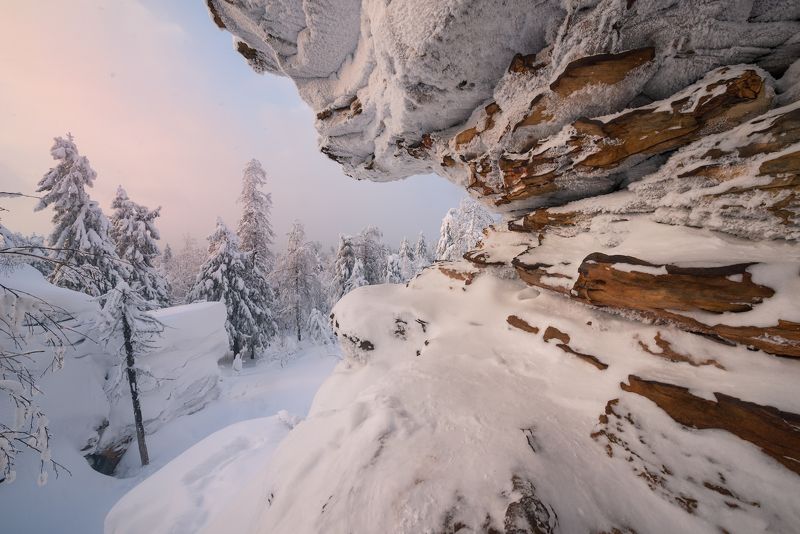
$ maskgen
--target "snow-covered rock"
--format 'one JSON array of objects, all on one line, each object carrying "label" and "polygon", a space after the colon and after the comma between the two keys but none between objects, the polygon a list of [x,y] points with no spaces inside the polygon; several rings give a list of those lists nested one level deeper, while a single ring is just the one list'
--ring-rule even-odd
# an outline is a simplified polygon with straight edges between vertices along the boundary
[{"label": "snow-covered rock", "polygon": [[[652,0],[580,2],[549,0],[534,3],[487,0],[404,1],[358,0],[317,1],[267,0],[207,0],[215,23],[235,34],[235,47],[258,70],[289,76],[302,96],[316,112],[322,152],[342,164],[345,172],[359,179],[388,180],[429,172],[440,174],[485,196],[483,186],[501,193],[503,186],[498,161],[503,152],[518,153],[581,117],[600,116],[667,98],[701,79],[716,67],[747,63],[769,79],[762,100],[771,91],[772,77],[780,77],[800,54],[800,26],[797,3],[790,0],[744,2],[683,0],[667,3]],[[579,180],[564,184],[576,197],[609,189],[609,179],[581,189]],[[780,92],[793,92],[794,69],[779,86]],[[537,204],[528,197],[502,209],[518,209]],[[619,175],[610,184],[623,181]]]}]

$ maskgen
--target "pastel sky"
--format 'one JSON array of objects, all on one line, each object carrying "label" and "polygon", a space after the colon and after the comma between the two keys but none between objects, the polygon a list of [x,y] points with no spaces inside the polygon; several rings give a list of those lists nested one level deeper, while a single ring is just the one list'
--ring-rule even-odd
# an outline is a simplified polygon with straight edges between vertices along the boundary
[{"label": "pastel sky", "polygon": [[[160,224],[163,240],[176,245],[186,232],[202,238],[211,231],[217,214],[234,226],[238,216],[237,197],[242,167],[253,157],[261,160],[268,174],[274,204],[273,219],[280,241],[294,219],[304,222],[309,237],[333,245],[339,233],[354,233],[369,223],[380,226],[388,243],[396,245],[403,236],[425,231],[429,242],[436,241],[441,217],[465,195],[459,188],[436,176],[420,176],[394,183],[362,183],[345,176],[337,165],[318,152],[312,112],[299,98],[292,83],[283,77],[256,75],[233,50],[230,35],[217,29],[209,19],[203,0],[41,0],[0,3],[0,66],[0,190],[33,193],[38,180],[54,164],[48,152],[54,136],[72,132],[81,152],[86,155],[99,175],[91,194],[107,211],[118,183],[123,185],[131,198],[148,206],[163,206]],[[4,223],[15,231],[46,233],[50,225],[48,212],[32,213],[33,200],[4,200]]]}]

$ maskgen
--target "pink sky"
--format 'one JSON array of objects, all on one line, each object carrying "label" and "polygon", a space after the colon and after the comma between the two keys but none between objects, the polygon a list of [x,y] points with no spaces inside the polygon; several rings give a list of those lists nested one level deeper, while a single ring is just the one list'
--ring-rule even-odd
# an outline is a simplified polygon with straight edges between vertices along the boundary
[{"label": "pink sky", "polygon": [[[186,232],[202,237],[211,230],[217,214],[233,225],[238,217],[236,202],[242,166],[253,156],[261,160],[268,172],[274,203],[274,224],[278,233],[284,233],[295,218],[305,222],[310,237],[332,244],[339,232],[354,233],[367,223],[379,224],[390,243],[423,230],[433,242],[441,218],[463,193],[438,177],[427,176],[390,184],[356,183],[317,151],[312,112],[300,101],[290,81],[274,76],[257,76],[232,49],[229,37],[210,23],[202,1],[162,2],[155,0],[55,0],[30,2],[5,2],[0,8],[4,28],[0,35],[0,61],[3,71],[0,94],[0,189],[32,193],[39,178],[54,164],[48,153],[54,136],[72,131],[81,152],[89,158],[99,177],[91,194],[107,210],[117,185],[122,184],[133,199],[150,206],[164,206],[160,225],[165,240],[174,244]],[[6,201],[5,224],[17,231],[46,233],[49,228],[49,213],[32,213],[33,200]]]}]

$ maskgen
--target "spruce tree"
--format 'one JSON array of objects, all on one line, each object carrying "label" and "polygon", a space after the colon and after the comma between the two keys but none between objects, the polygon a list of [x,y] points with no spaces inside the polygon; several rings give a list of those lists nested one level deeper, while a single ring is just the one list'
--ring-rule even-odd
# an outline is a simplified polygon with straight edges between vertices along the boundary
[{"label": "spruce tree", "polygon": [[319,278],[318,260],[314,245],[306,241],[304,229],[301,223],[295,222],[287,235],[288,239],[286,252],[278,257],[270,278],[277,295],[277,306],[284,329],[295,335],[298,341],[302,341],[302,333],[313,310],[324,306],[325,300]]},{"label": "spruce tree", "polygon": [[196,278],[205,259],[205,252],[198,244],[195,238],[187,234],[183,239],[183,247],[173,256],[172,261],[163,263],[164,268],[173,301],[178,304],[187,302],[187,295],[194,285]]},{"label": "spruce tree", "polygon": [[138,287],[131,288],[126,282],[120,281],[114,289],[107,293],[100,320],[100,326],[103,338],[110,340],[122,339],[119,351],[129,387],[131,397],[137,441],[142,466],[148,465],[149,457],[145,440],[145,430],[139,395],[139,384],[138,377],[140,370],[136,360],[156,348],[154,344],[163,331],[163,325],[146,311],[153,307],[153,303],[143,298]]},{"label": "spruce tree", "polygon": [[400,258],[398,254],[390,254],[387,256],[386,279],[386,283],[394,284],[405,283],[406,281],[403,276],[400,262]]},{"label": "spruce tree", "polygon": [[398,253],[398,259],[403,283],[409,280],[416,274],[415,260],[414,253],[407,239],[404,237],[401,243]]},{"label": "spruce tree", "polygon": [[154,265],[159,254],[159,250],[156,241],[161,237],[155,225],[155,219],[160,216],[160,208],[151,210],[130,200],[125,190],[120,186],[112,203],[111,229],[110,234],[115,243],[118,256],[127,262],[130,274],[128,280],[129,285],[136,288],[144,299],[153,302],[156,307],[164,307],[169,305],[169,293],[166,280]]},{"label": "spruce tree", "polygon": [[345,294],[359,287],[370,285],[366,277],[364,266],[360,258],[356,258],[351,274],[345,285]]},{"label": "spruce tree", "polygon": [[431,264],[431,257],[425,237],[424,233],[420,232],[414,249],[414,254],[415,270],[417,273],[426,267]]},{"label": "spruce tree", "polygon": [[332,284],[333,303],[339,300],[343,295],[347,293],[347,284],[352,274],[354,265],[356,260],[356,256],[351,236],[340,235],[339,244],[334,265],[334,274]]},{"label": "spruce tree", "polygon": [[272,205],[271,194],[265,193],[260,189],[266,184],[266,174],[260,162],[253,158],[245,167],[242,182],[242,189],[238,201],[242,207],[242,214],[237,229],[241,250],[250,253],[263,270],[267,273],[274,262],[274,258],[271,249],[274,239],[274,233],[271,226],[270,213]]},{"label": "spruce tree", "polygon": [[67,134],[66,138],[56,137],[50,154],[58,163],[44,175],[38,184],[37,192],[44,193],[36,207],[36,212],[50,206],[54,211],[52,220],[54,227],[48,238],[48,244],[51,248],[49,256],[56,266],[49,278],[56,285],[83,292],[93,296],[100,296],[115,287],[120,280],[126,280],[128,267],[120,261],[109,233],[109,223],[98,204],[90,199],[85,188],[93,186],[96,174],[86,157],[80,155],[71,134]]},{"label": "spruce tree", "polygon": [[358,244],[358,256],[362,264],[364,277],[368,285],[384,283],[385,279],[385,271],[387,251],[385,246],[382,241],[382,233],[376,226],[366,226],[359,235],[357,240]]},{"label": "spruce tree", "polygon": [[223,302],[226,306],[227,314],[226,328],[231,348],[235,355],[249,353],[251,358],[255,357],[256,350],[266,347],[270,339],[276,333],[276,326],[269,305],[269,296],[265,287],[258,281],[264,279],[260,271],[255,277],[248,254],[243,253],[239,250],[237,237],[228,228],[222,220],[218,218],[215,230],[208,238],[209,243],[207,259],[201,267],[194,285],[187,298],[190,302],[203,300]]}]

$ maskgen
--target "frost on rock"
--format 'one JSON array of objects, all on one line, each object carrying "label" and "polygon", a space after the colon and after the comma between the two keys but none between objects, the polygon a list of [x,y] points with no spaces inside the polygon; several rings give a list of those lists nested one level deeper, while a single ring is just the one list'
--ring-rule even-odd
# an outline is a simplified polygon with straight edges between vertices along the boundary
[{"label": "frost on rock", "polygon": [[[719,2],[684,0],[673,2],[605,0],[593,3],[544,0],[537,3],[452,0],[434,3],[417,0],[395,2],[340,0],[329,2],[294,2],[287,0],[207,0],[214,22],[235,35],[235,47],[256,69],[290,77],[316,114],[322,152],[343,165],[345,172],[360,179],[389,180],[427,172],[438,173],[484,197],[484,187],[502,192],[503,178],[497,166],[502,152],[519,153],[578,118],[604,115],[669,97],[722,65],[749,64],[777,79],[796,61],[800,50],[798,10],[792,1]],[[575,197],[610,189],[607,181],[583,187]],[[796,65],[780,92],[793,93]],[[502,209],[518,209],[519,200]]]}]

